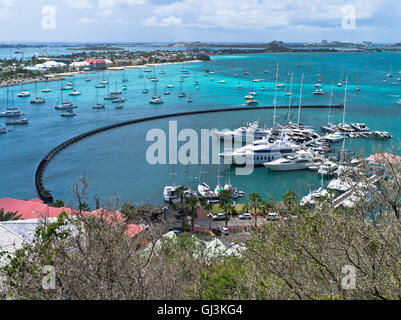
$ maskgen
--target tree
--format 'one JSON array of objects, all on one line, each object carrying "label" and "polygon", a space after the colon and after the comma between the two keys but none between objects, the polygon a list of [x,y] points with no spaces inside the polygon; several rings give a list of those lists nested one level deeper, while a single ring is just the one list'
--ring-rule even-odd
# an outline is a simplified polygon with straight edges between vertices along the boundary
[{"label": "tree", "polygon": [[194,219],[196,216],[196,207],[198,203],[198,199],[196,197],[192,196],[189,196],[185,201],[186,204],[189,210],[189,211],[191,218],[191,228],[193,232],[194,230]]},{"label": "tree", "polygon": [[249,197],[251,208],[252,206],[254,210],[255,224],[255,229],[257,226],[257,210],[259,206],[259,201],[260,203],[261,198],[260,194],[256,192],[253,192]]},{"label": "tree", "polygon": [[221,190],[218,195],[219,199],[220,206],[224,212],[226,217],[225,222],[226,228],[228,224],[228,207],[229,202],[233,197],[232,192],[229,190]]},{"label": "tree", "polygon": [[269,212],[267,211],[270,210],[273,206],[273,204],[269,201],[265,200],[261,200],[259,206],[260,204],[260,207],[264,215],[265,215]]},{"label": "tree", "polygon": [[184,205],[184,199],[186,188],[183,186],[179,186],[179,188],[178,186],[176,190],[177,198],[181,199],[180,200],[181,206],[180,210],[181,212],[182,213]]},{"label": "tree", "polygon": [[283,196],[283,201],[287,208],[287,211],[289,208],[293,208],[293,207],[298,205],[299,204],[299,200],[296,193],[294,191],[288,190],[287,190]]},{"label": "tree", "polygon": [[20,220],[22,216],[23,215],[17,215],[18,213],[18,211],[12,212],[9,211],[7,212],[4,211],[4,208],[1,208],[0,211],[0,221],[7,221]]},{"label": "tree", "polygon": [[54,206],[60,208],[64,207],[64,202],[61,200],[57,199],[55,203],[54,202]]}]

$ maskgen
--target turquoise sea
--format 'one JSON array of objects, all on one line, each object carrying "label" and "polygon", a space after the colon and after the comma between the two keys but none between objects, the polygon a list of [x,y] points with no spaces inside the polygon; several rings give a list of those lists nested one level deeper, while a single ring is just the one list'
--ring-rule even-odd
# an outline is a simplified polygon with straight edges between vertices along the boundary
[{"label": "turquoise sea", "polygon": [[[348,139],[346,145],[348,149],[364,150],[367,155],[379,148],[387,148],[401,139],[401,106],[395,103],[401,96],[401,85],[391,85],[401,74],[396,73],[401,69],[401,53],[283,53],[273,54],[222,56],[212,56],[212,62],[186,63],[185,67],[190,73],[183,83],[183,91],[194,100],[189,104],[186,98],[178,98],[182,64],[157,66],[154,74],[159,78],[157,89],[165,104],[150,106],[149,101],[153,92],[153,83],[145,78],[139,78],[144,69],[126,69],[128,90],[122,95],[128,99],[123,110],[114,110],[115,105],[106,100],[106,110],[92,110],[97,90],[102,101],[108,89],[94,89],[97,79],[109,78],[111,91],[122,87],[122,71],[108,71],[104,73],[74,76],[75,86],[83,95],[67,99],[80,107],[74,110],[78,116],[71,118],[62,118],[59,111],[53,110],[60,97],[60,82],[38,83],[39,94],[48,101],[42,105],[32,105],[29,98],[16,98],[21,87],[9,87],[9,93],[14,92],[15,105],[29,118],[30,123],[26,126],[16,126],[13,131],[0,136],[0,198],[7,197],[30,199],[37,196],[34,183],[34,173],[39,162],[46,153],[65,140],[87,131],[122,121],[155,115],[189,111],[237,107],[244,106],[244,98],[249,88],[250,78],[266,78],[266,82],[252,83],[260,105],[271,105],[274,97],[274,67],[278,61],[280,65],[280,82],[286,83],[289,73],[294,72],[293,105],[298,105],[301,74],[305,72],[303,105],[328,104],[331,84],[334,80],[333,104],[343,103],[344,87],[336,87],[343,71],[349,78],[346,117],[346,122],[364,122],[373,130],[387,130],[395,137],[387,143],[372,139]],[[250,121],[260,120],[263,125],[272,126],[273,110],[257,110],[206,114],[147,122],[114,129],[82,140],[58,154],[45,171],[44,184],[52,192],[55,199],[72,200],[71,187],[85,171],[90,183],[90,204],[93,205],[93,198],[96,193],[103,199],[118,194],[121,199],[142,202],[162,203],[162,187],[172,182],[172,165],[151,165],[146,162],[145,153],[151,142],[146,142],[145,137],[149,129],[158,128],[168,131],[168,121],[178,120],[178,129],[191,128],[199,132],[203,129],[236,128]],[[256,191],[267,197],[272,196],[279,199],[286,190],[291,189],[303,195],[320,184],[320,180],[315,171],[279,173],[257,167],[251,176],[236,176],[231,169],[231,184],[249,193]],[[328,109],[302,109],[301,121],[317,128],[327,121]],[[218,165],[203,165],[202,170],[202,180],[214,187],[217,183]],[[196,190],[199,165],[189,165],[187,182]],[[322,96],[312,96],[318,73],[323,75],[323,87],[328,93]],[[175,168],[175,183],[180,184],[185,182],[184,166],[178,164]],[[288,105],[288,96],[284,95],[285,89],[279,89],[278,94],[278,105]],[[6,107],[6,88],[0,88],[0,108],[3,112]],[[202,75],[204,66],[214,72],[214,82]],[[221,165],[220,169],[221,183],[226,181],[228,167]],[[162,94],[169,82],[175,85],[168,97]],[[360,92],[355,92],[356,76],[360,74]],[[334,110],[334,120],[342,121],[342,112]],[[391,71],[395,76],[383,84],[384,75]],[[34,83],[22,88],[34,94]],[[279,121],[283,120],[287,110],[279,110]],[[53,90],[49,93],[39,92],[46,86]],[[144,81],[150,92],[143,95]],[[192,83],[199,80],[198,91]],[[4,127],[5,119],[0,117],[0,125]],[[226,80],[225,85],[217,82],[222,79]],[[296,121],[295,109],[291,120]],[[63,84],[74,80],[69,77]],[[250,75],[242,75],[245,69]],[[236,88],[240,80],[242,88]],[[92,82],[84,81],[89,76]],[[259,90],[264,85],[267,91]],[[166,74],[158,74],[163,69]]]}]

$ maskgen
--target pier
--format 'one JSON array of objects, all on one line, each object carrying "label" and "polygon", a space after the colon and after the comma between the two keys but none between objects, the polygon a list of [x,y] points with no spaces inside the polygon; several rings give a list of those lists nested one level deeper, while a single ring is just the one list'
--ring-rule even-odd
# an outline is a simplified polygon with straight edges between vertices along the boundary
[{"label": "pier", "polygon": [[[217,109],[193,111],[184,112],[169,114],[146,117],[117,123],[96,129],[84,133],[74,137],[62,143],[55,147],[48,153],[45,156],[40,162],[35,173],[35,184],[37,192],[41,200],[42,200],[46,203],[50,203],[54,202],[53,196],[51,194],[45,187],[43,182],[43,178],[45,170],[50,161],[59,153],[70,145],[83,139],[105,131],[120,127],[134,124],[144,122],[162,119],[192,115],[197,115],[202,114],[224,112],[255,110],[274,109],[274,106],[258,106],[254,107],[244,107]],[[325,105],[309,105],[307,106],[302,106],[303,109],[311,109],[328,108],[331,106]],[[276,106],[277,109],[289,109],[289,106]],[[330,108],[340,109],[344,107],[340,105],[335,105]],[[291,109],[298,109],[298,106],[291,106]]]}]

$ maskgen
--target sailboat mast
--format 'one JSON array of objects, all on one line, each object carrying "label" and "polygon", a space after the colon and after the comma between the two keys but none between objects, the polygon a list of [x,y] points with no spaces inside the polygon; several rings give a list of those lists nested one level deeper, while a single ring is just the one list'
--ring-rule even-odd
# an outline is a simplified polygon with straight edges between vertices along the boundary
[{"label": "sailboat mast", "polygon": [[346,77],[345,88],[344,100],[343,113],[343,122],[342,122],[344,126],[345,120],[345,113],[346,109],[347,93],[347,89],[348,77]]},{"label": "sailboat mast", "polygon": [[288,122],[290,122],[291,107],[292,97],[292,93],[293,77],[293,72],[292,70],[291,77],[290,91],[289,100],[289,105],[288,118]]},{"label": "sailboat mast", "polygon": [[329,109],[328,120],[328,124],[330,124],[331,109],[332,105],[332,101],[333,89],[334,81],[332,81],[331,90],[330,96]]},{"label": "sailboat mast", "polygon": [[277,93],[277,89],[278,73],[278,68],[279,64],[277,61],[276,68],[275,85],[275,97],[273,103],[274,108],[273,121],[273,128],[275,127],[276,123],[276,105]]},{"label": "sailboat mast", "polygon": [[297,122],[299,128],[300,122],[300,117],[302,101],[303,84],[304,78],[304,73],[302,73],[301,83],[300,94],[299,106],[298,113],[298,120]]}]

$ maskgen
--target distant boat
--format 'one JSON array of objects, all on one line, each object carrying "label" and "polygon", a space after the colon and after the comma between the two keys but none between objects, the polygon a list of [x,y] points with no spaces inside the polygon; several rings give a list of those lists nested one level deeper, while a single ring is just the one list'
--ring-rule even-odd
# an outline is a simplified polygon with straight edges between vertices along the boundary
[{"label": "distant boat", "polygon": [[104,104],[100,104],[98,101],[98,93],[96,90],[96,102],[95,106],[94,104],[92,108],[96,110],[101,109],[105,109],[105,105]]},{"label": "distant boat", "polygon": [[28,124],[29,120],[26,118],[14,118],[6,121],[6,125],[24,125]]},{"label": "distant boat", "polygon": [[67,109],[65,112],[61,113],[61,116],[64,117],[71,117],[76,116],[76,112],[75,114],[71,109]]},{"label": "distant boat", "polygon": [[223,84],[227,82],[223,79],[224,80],[220,80],[219,83]]},{"label": "distant boat", "polygon": [[77,96],[81,95],[81,91],[80,93],[78,90],[74,90],[70,93],[68,94],[71,96]]},{"label": "distant boat", "polygon": [[35,81],[35,99],[31,100],[30,103],[33,104],[43,104],[45,103],[45,99],[42,98],[37,96],[37,81]]},{"label": "distant boat", "polygon": [[189,102],[187,103],[191,103],[193,101],[191,97],[189,97],[187,101]]},{"label": "distant boat", "polygon": [[53,91],[52,90],[46,87],[47,88],[42,89],[41,91],[45,93],[49,92]]}]

